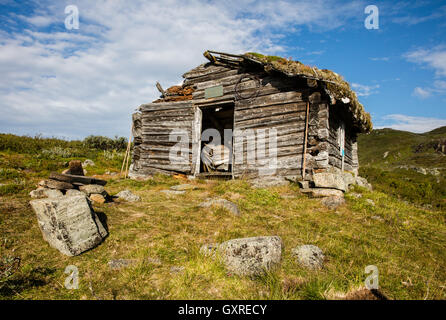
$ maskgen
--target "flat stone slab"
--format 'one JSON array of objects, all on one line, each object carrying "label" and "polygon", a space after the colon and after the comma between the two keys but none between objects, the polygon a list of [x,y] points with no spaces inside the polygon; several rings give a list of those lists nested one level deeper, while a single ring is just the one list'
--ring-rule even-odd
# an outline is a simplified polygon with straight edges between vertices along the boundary
[{"label": "flat stone slab", "polygon": [[334,196],[343,197],[344,193],[340,190],[335,189],[319,188],[312,188],[308,189],[301,189],[300,192],[305,193],[314,198],[321,198],[325,197]]},{"label": "flat stone slab", "polygon": [[185,191],[195,189],[195,186],[194,186],[190,184],[182,184],[178,185],[172,186],[171,185],[170,190],[179,191]]},{"label": "flat stone slab", "polygon": [[39,182],[39,186],[46,188],[60,190],[64,190],[73,189],[74,187],[74,185],[70,183],[66,182],[49,179],[50,180],[43,180]]},{"label": "flat stone slab", "polygon": [[280,264],[282,251],[282,241],[280,237],[276,236],[264,236],[262,237],[258,237],[234,239],[222,243],[218,248],[218,252],[222,259],[227,270],[232,273],[242,276],[255,276],[264,274],[267,271],[271,270]]},{"label": "flat stone slab", "polygon": [[105,189],[102,185],[90,184],[88,185],[83,185],[79,187],[79,190],[83,192],[88,196],[92,195],[93,194],[99,194],[105,197],[107,196],[107,193]]},{"label": "flat stone slab", "polygon": [[345,180],[345,176],[342,174],[332,173],[326,172],[323,172],[319,173],[314,173],[313,176],[313,180],[314,184],[316,187],[325,188],[337,189],[345,192],[347,190],[348,186]]},{"label": "flat stone slab", "polygon": [[63,174],[58,173],[56,172],[52,172],[49,177],[50,179],[59,181],[66,182],[77,185],[82,185],[95,184],[105,186],[107,183],[107,181],[100,179],[95,178],[81,175]]},{"label": "flat stone slab", "polygon": [[29,195],[33,198],[58,198],[63,196],[63,193],[59,190],[55,189],[51,189],[40,187],[39,188],[30,192]]},{"label": "flat stone slab", "polygon": [[161,192],[165,194],[170,197],[170,196],[174,196],[183,194],[187,191],[183,191],[169,190],[161,190]]},{"label": "flat stone slab", "polygon": [[237,216],[241,215],[240,211],[237,205],[234,203],[228,200],[224,199],[209,199],[199,205],[201,207],[205,207],[203,208],[214,206],[219,206],[226,209],[227,210],[233,214]]},{"label": "flat stone slab", "polygon": [[69,256],[74,256],[93,248],[102,242],[108,233],[97,216],[91,208],[85,195],[80,196],[64,197],[54,199],[42,199],[30,201],[30,204],[37,217],[38,223],[44,239],[54,248],[58,249],[62,253]]}]

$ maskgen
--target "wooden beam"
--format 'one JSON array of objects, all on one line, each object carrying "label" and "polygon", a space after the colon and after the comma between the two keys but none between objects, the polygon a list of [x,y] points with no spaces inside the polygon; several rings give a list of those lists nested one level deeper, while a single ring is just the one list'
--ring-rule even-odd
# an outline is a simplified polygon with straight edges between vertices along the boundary
[{"label": "wooden beam", "polygon": [[307,102],[306,115],[305,129],[304,142],[303,158],[302,171],[302,178],[305,179],[306,161],[307,142],[308,131],[309,113],[309,102]]}]

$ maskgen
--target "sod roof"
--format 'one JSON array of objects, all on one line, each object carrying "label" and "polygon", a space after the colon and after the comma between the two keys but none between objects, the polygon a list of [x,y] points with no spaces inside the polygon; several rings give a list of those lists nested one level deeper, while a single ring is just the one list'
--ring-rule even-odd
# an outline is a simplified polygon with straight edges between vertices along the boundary
[{"label": "sod roof", "polygon": [[[309,66],[297,61],[276,56],[267,56],[257,53],[251,52],[240,55],[225,54],[212,51],[205,51],[204,56],[212,61],[221,61],[219,62],[230,61],[237,62],[248,61],[263,65],[265,71],[276,71],[291,77],[300,77],[317,80],[323,82],[325,90],[331,98],[348,107],[348,109],[352,116],[353,124],[358,128],[360,132],[370,132],[373,127],[370,114],[366,112],[363,106],[359,101],[356,94],[351,88],[348,82],[344,80],[342,76],[334,72],[327,69],[319,69],[316,67]],[[219,54],[217,59],[211,54]]]}]

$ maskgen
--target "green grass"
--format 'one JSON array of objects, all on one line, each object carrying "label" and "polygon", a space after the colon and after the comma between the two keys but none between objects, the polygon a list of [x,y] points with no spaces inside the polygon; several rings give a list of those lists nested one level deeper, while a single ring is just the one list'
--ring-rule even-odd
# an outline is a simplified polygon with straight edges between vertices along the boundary
[{"label": "green grass", "polygon": [[[391,194],[398,198],[413,202],[418,205],[444,210],[446,209],[446,181],[445,177],[446,169],[446,156],[435,151],[432,146],[434,142],[446,137],[446,127],[441,127],[430,132],[419,134],[389,129],[378,129],[367,135],[361,135],[358,139],[358,151],[360,166],[360,175],[365,177],[372,183],[376,190]],[[438,168],[440,175],[434,176],[430,174],[424,175],[415,171],[412,167],[421,168]],[[401,168],[405,166],[409,169]]]},{"label": "green grass", "polygon": [[[0,194],[0,257],[15,256],[21,258],[21,268],[0,285],[0,299],[331,299],[363,286],[366,275],[363,269],[368,265],[376,265],[379,269],[381,290],[392,299],[446,299],[446,220],[445,211],[440,208],[433,210],[394,196],[392,192],[357,188],[351,191],[363,195],[359,199],[351,193],[346,194],[346,205],[333,211],[322,206],[319,200],[306,198],[295,185],[254,190],[247,181],[188,181],[197,187],[181,195],[169,198],[159,191],[186,182],[181,178],[158,175],[147,181],[134,181],[106,175],[102,177],[108,180],[106,189],[111,195],[128,188],[143,198],[141,202],[132,203],[118,202],[94,205],[95,211],[105,213],[110,234],[101,245],[76,257],[67,257],[50,247],[43,239],[34,214],[30,208],[28,192],[34,189],[38,180],[45,178],[51,167],[60,172],[64,169],[65,158],[39,160],[31,155],[2,151],[0,157],[1,183],[9,186],[14,184],[15,179],[22,181],[21,189]],[[284,248],[280,267],[265,275],[257,278],[239,277],[228,273],[219,261],[204,257],[199,252],[200,246],[240,237],[262,236],[277,235],[283,239]],[[290,252],[293,248],[303,244],[314,244],[322,249],[326,257],[324,268],[318,271],[310,271],[299,266]],[[106,171],[119,171],[122,158],[107,160],[102,151],[90,150],[97,165],[86,170],[102,175]],[[240,217],[234,216],[224,209],[199,207],[200,203],[210,197],[221,197],[237,203],[242,213]],[[68,290],[63,286],[67,275],[63,272],[68,265],[77,265],[80,275],[79,290]],[[133,266],[117,271],[110,270],[107,264],[110,259],[134,259],[138,262]],[[184,272],[171,273],[171,267],[184,267]],[[161,260],[161,265],[149,263],[148,258]],[[368,199],[374,201],[375,205],[369,204]]]}]

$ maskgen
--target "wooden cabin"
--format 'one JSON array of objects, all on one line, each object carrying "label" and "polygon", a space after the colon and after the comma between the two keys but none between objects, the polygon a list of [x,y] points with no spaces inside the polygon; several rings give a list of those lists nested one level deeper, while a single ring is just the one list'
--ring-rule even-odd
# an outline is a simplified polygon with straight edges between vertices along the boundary
[{"label": "wooden cabin", "polygon": [[[307,66],[299,62],[272,56],[265,56],[254,53],[239,55],[210,51],[205,51],[207,62],[185,73],[183,84],[164,90],[157,84],[162,96],[154,102],[141,105],[133,115],[133,128],[134,144],[130,176],[141,177],[159,172],[171,174],[178,173],[187,175],[208,177],[213,176],[254,179],[271,175],[290,180],[311,180],[313,172],[322,172],[335,169],[358,174],[357,135],[361,132],[369,132],[372,128],[371,120],[349,85],[337,73]],[[209,130],[220,133],[221,140],[209,136]],[[274,170],[260,170],[267,167]],[[215,156],[219,161],[212,161]]]}]

